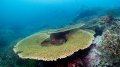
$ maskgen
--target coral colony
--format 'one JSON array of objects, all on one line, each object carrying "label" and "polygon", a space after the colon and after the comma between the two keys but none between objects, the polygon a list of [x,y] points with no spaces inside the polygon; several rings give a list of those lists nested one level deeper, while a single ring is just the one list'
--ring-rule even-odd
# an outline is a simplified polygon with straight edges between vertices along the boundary
[{"label": "coral colony", "polygon": [[[101,16],[94,18],[94,17],[89,20],[79,20],[79,22],[88,22],[88,24],[81,24],[83,23],[68,26],[64,27],[65,28],[46,30],[48,31],[42,31],[27,37],[20,41],[15,45],[13,49],[16,54],[18,54],[19,57],[23,59],[32,59],[41,61],[43,63],[41,63],[36,66],[41,67],[41,65],[44,67],[52,66],[53,67],[120,67],[120,20],[119,22],[120,18],[119,17],[115,17],[111,15],[108,16]],[[101,34],[97,33],[100,32],[101,32]]]},{"label": "coral colony", "polygon": [[[21,52],[17,54],[22,58],[27,58],[40,60],[49,61],[57,61],[57,59],[59,59],[66,58],[66,57],[71,55],[75,53],[73,52],[76,52],[81,49],[82,50],[90,46],[92,42],[92,41],[94,38],[93,34],[94,36],[94,34],[87,31],[76,28],[74,29],[73,27],[72,31],[71,29],[67,29],[63,31],[62,30],[64,29],[60,29],[58,32],[58,30],[50,32],[51,31],[42,32],[38,33],[26,38],[23,40],[19,42],[18,43],[14,48],[15,53],[16,52]],[[75,27],[77,26],[73,26]]]}]

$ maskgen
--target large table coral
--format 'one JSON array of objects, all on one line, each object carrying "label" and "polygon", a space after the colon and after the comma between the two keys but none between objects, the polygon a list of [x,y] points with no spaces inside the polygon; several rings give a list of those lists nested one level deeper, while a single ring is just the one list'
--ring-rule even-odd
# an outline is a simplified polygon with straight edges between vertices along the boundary
[{"label": "large table coral", "polygon": [[[63,29],[61,29],[58,31],[51,31],[53,32],[49,31],[51,32],[48,31],[40,32],[32,35],[26,38],[25,38],[17,43],[18,44],[14,46],[14,52],[18,54],[19,56],[20,57],[26,59],[26,58],[39,60],[50,61],[56,61],[57,59],[66,58],[68,56],[70,56],[79,50],[85,49],[86,48],[90,46],[94,38],[93,33],[83,30],[76,28],[78,29],[74,28],[76,29],[72,29],[72,30],[70,29],[62,31],[61,30]],[[50,38],[52,37],[50,36],[53,35],[55,33],[57,33],[57,35],[63,32],[67,32],[66,31],[70,33],[65,33],[64,35],[67,40],[65,40],[67,41],[60,44],[62,45],[56,45],[58,43],[55,43],[55,46],[53,43],[50,42],[53,42],[53,40],[54,39],[54,41],[60,41],[59,40],[59,36],[57,40],[54,38]],[[47,47],[46,45],[47,43]],[[44,42],[46,43],[43,43]]]}]

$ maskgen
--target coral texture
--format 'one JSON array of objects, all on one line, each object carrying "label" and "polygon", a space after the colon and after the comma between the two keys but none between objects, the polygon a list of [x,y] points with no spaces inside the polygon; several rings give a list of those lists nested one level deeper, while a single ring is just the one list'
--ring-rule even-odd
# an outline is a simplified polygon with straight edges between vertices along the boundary
[{"label": "coral texture", "polygon": [[107,64],[109,66],[119,66],[120,60],[120,26],[118,25],[117,27],[116,25],[111,27],[105,32],[104,33],[102,37],[103,40],[102,41],[101,46],[99,50],[100,52],[101,50],[102,56],[101,57],[102,59],[102,61],[101,59],[102,63],[105,63],[101,65],[103,65]]},{"label": "coral texture", "polygon": [[94,38],[93,34],[94,35],[95,34],[82,30],[78,29],[80,30],[77,30],[71,33],[70,34],[68,37],[67,42],[61,45],[57,46],[51,45],[53,46],[42,46],[41,43],[42,42],[48,38],[50,38],[50,36],[51,34],[46,33],[48,32],[41,32],[28,37],[18,42],[16,46],[14,48],[14,52],[18,54],[19,56],[19,57],[23,58],[27,58],[39,60],[50,61],[56,61],[58,59],[64,58],[73,54],[75,53],[73,52],[76,52],[81,49],[81,50],[86,48],[90,46],[92,42],[92,41]]}]

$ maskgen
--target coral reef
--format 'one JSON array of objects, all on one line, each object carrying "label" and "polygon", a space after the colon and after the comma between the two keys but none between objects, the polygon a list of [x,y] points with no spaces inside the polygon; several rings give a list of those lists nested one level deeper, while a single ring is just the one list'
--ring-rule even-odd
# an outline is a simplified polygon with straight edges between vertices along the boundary
[{"label": "coral reef", "polygon": [[[28,58],[30,59],[43,60],[43,63],[38,64],[38,67],[42,67],[40,66],[46,67],[50,66],[55,67],[93,67],[120,67],[120,26],[119,17],[114,17],[111,15],[107,15],[109,16],[103,16],[91,18],[92,19],[83,21],[81,22],[86,22],[86,24],[78,24],[69,26],[59,29],[51,30],[38,33],[28,37],[18,42],[16,46],[14,48],[14,52],[18,54],[22,59],[26,59]],[[93,38],[94,40],[92,43]],[[65,59],[60,59],[63,58]],[[87,47],[87,51],[86,49]],[[82,29],[79,29],[80,28]],[[94,38],[95,36],[95,39]]]},{"label": "coral reef", "polygon": [[[68,26],[62,27],[65,25],[56,25],[56,26],[52,25],[51,27],[47,24],[41,25],[34,24],[26,26],[24,29],[22,25],[19,25],[13,24],[13,26],[0,25],[1,29],[0,34],[0,60],[0,67],[120,67],[120,16],[120,8],[119,8],[115,10],[109,10],[107,11],[102,8],[94,8],[96,9],[92,9],[84,10],[78,14],[77,15],[77,16],[73,18],[73,20]],[[18,38],[22,38],[39,30],[43,30],[45,28],[48,30],[42,31],[27,37],[17,43],[15,42]],[[14,47],[8,46],[11,42],[12,43],[16,44]],[[52,26],[56,27],[56,29],[50,29]],[[101,11],[103,10],[104,11],[101,15]],[[104,12],[105,10],[107,14]],[[73,25],[70,24],[75,24]]]},{"label": "coral reef", "polygon": [[107,66],[120,66],[120,26],[111,26],[113,27],[109,27],[111,28],[109,29],[105,32],[104,33],[102,37],[103,41],[102,39],[101,48],[100,46],[99,50],[102,54],[101,57],[103,59],[102,62],[102,63],[105,62],[109,65]]},{"label": "coral reef", "polygon": [[119,17],[114,15],[114,13],[110,12],[108,15],[104,16],[97,17],[93,17],[90,19],[86,19],[88,18],[83,19],[80,21],[78,22],[84,22],[82,23],[86,22],[86,23],[83,27],[82,25],[82,29],[90,29],[94,31],[95,31],[96,34],[94,35],[95,37],[95,41],[94,39],[93,46],[89,48],[92,48],[90,49],[88,54],[82,58],[82,61],[85,66],[86,67],[110,67],[108,66],[113,67],[119,67],[120,65],[120,58],[119,60],[120,56],[119,54],[120,50],[120,19]]},{"label": "coral reef", "polygon": [[102,29],[104,30],[102,35],[96,36],[96,37],[93,43],[94,45],[91,49],[88,55],[83,58],[84,63],[86,63],[86,67],[119,67],[120,65],[120,52],[119,54],[120,50],[120,26],[118,21],[112,20],[114,21],[109,21],[113,23],[111,24],[109,24],[108,21],[107,21],[102,25],[106,25],[106,23],[107,22],[108,25],[104,28]]}]

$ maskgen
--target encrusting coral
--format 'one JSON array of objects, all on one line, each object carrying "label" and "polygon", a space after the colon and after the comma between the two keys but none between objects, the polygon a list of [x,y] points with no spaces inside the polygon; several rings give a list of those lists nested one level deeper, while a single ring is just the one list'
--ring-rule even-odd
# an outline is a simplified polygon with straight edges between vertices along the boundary
[{"label": "encrusting coral", "polygon": [[109,66],[119,66],[120,60],[120,25],[116,26],[114,26],[110,27],[106,32],[105,31],[102,37],[101,49],[100,47],[99,51],[101,51],[103,61],[102,59],[102,62],[106,62]]},{"label": "encrusting coral", "polygon": [[119,19],[119,17],[116,17],[114,18],[115,20],[110,21],[110,23],[103,18],[107,17],[108,16],[104,16],[104,17],[100,19],[103,21],[97,21],[101,23],[101,22],[105,22],[101,25],[103,26],[107,26],[106,27],[102,29],[104,30],[102,34],[103,35],[96,36],[96,38],[95,38],[93,43],[94,45],[91,49],[88,55],[84,58],[83,57],[83,61],[86,63],[86,67],[120,67],[120,22],[118,21]]},{"label": "encrusting coral", "polygon": [[37,33],[30,36],[26,38],[25,38],[17,43],[14,47],[13,49],[15,53],[17,53],[19,56],[20,57],[24,59],[28,59],[26,58],[33,59],[47,61],[55,61],[62,58],[66,58],[66,57],[70,56],[76,52],[80,50],[82,50],[90,46],[94,38],[93,33],[83,30],[79,29],[79,28],[81,25],[80,26],[76,25],[78,26],[74,25],[76,26],[67,27],[57,30],[51,32],[47,31]]}]

